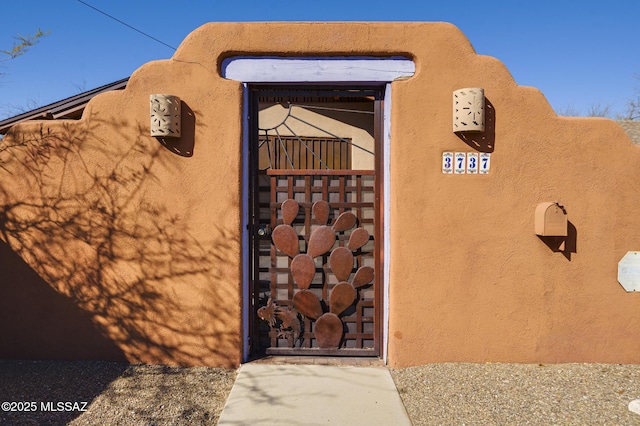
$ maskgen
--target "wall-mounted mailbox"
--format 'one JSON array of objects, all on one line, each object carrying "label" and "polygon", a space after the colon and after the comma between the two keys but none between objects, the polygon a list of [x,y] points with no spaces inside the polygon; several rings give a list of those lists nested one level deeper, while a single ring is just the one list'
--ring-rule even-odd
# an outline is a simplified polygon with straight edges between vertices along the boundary
[{"label": "wall-mounted mailbox", "polygon": [[567,214],[563,207],[556,202],[546,202],[538,204],[535,211],[535,233],[540,236],[567,236],[568,225]]}]

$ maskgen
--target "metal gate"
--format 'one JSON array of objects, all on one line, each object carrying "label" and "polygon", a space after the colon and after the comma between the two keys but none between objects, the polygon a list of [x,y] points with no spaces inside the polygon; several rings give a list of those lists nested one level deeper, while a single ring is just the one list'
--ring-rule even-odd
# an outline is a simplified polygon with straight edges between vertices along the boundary
[{"label": "metal gate", "polygon": [[382,291],[381,154],[381,117],[383,93],[380,88],[328,89],[252,87],[250,122],[253,130],[250,151],[251,179],[250,201],[251,279],[252,310],[250,343],[252,353],[380,356]]}]

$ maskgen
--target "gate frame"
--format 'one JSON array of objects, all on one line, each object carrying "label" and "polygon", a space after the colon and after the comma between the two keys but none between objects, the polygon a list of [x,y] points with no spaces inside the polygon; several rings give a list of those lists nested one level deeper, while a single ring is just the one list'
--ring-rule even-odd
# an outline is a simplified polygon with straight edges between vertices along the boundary
[{"label": "gate frame", "polygon": [[308,84],[326,84],[331,87],[377,85],[384,86],[382,138],[382,166],[379,172],[383,175],[382,190],[383,249],[382,254],[383,276],[381,318],[382,340],[380,344],[380,356],[386,365],[388,352],[389,301],[390,245],[390,196],[391,192],[390,173],[392,82],[398,79],[407,79],[415,74],[415,65],[412,60],[402,57],[279,57],[281,58],[249,56],[226,58],[222,64],[221,73],[224,78],[241,82],[243,86],[242,147],[242,192],[240,202],[242,206],[242,316],[243,329],[242,344],[243,363],[247,361],[250,355],[250,276],[249,205],[249,192],[250,176],[249,153],[251,128],[249,123],[250,109],[250,84],[268,84],[276,83],[282,86]]},{"label": "gate frame", "polygon": [[[264,93],[278,97],[299,96],[312,98],[317,96],[321,98],[328,96],[352,97],[373,96],[373,108],[374,166],[370,175],[374,176],[374,211],[373,222],[374,248],[372,252],[376,271],[383,271],[383,241],[384,237],[383,204],[384,159],[383,154],[383,123],[384,85],[372,85],[362,86],[351,84],[345,86],[323,85],[271,85],[252,84],[248,89],[250,93],[250,117],[251,133],[249,137],[249,180],[255,184],[258,174],[259,153],[256,147],[260,136],[258,132],[259,97]],[[384,305],[384,276],[380,273],[375,273],[373,289],[374,294],[373,331],[373,349],[341,348],[337,351],[314,348],[310,350],[305,348],[267,348],[267,354],[272,353],[292,355],[347,356],[379,357],[382,353],[382,309]],[[250,336],[258,336],[256,322],[260,322],[253,315],[257,299],[256,284],[260,254],[255,239],[255,221],[261,222],[255,216],[260,211],[259,204],[260,192],[250,185],[249,192],[250,206],[249,225],[249,247],[252,251],[248,296],[253,304],[248,321]],[[324,175],[325,170],[300,170],[285,170],[287,174],[299,176]],[[331,170],[330,175],[342,175],[343,170]],[[357,169],[344,172],[344,176],[353,176]],[[255,351],[250,347],[250,356]],[[251,123],[252,118],[255,122]]]}]

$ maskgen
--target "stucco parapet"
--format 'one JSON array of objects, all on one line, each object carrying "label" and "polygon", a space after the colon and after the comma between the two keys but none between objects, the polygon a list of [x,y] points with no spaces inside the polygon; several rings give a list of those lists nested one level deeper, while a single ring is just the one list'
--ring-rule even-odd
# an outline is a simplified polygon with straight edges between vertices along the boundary
[{"label": "stucco parapet", "polygon": [[237,55],[314,56],[368,55],[377,56],[405,56],[418,61],[418,55],[422,50],[440,46],[450,54],[457,51],[467,54],[475,54],[474,50],[466,36],[456,27],[450,23],[440,22],[273,22],[254,23],[206,23],[191,33],[179,47],[172,59],[186,61],[198,61],[213,70],[219,70],[222,59]]}]

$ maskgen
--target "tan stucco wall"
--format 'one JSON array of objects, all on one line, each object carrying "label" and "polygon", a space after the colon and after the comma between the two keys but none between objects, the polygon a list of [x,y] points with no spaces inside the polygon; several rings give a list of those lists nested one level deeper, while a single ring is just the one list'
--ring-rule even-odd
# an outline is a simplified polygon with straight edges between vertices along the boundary
[{"label": "tan stucco wall", "polygon": [[[241,191],[242,91],[240,83],[220,78],[220,61],[231,55],[406,55],[416,62],[415,77],[393,83],[391,129],[390,279],[388,360],[393,368],[432,362],[640,362],[640,293],[626,293],[616,281],[617,263],[628,250],[640,250],[640,228],[634,214],[640,192],[639,152],[619,126],[609,120],[558,118],[538,90],[517,85],[503,64],[494,58],[477,55],[461,31],[446,23],[218,23],[205,25],[187,37],[171,60],[148,63],[133,74],[125,91],[99,95],[91,101],[80,122],[43,122],[16,126],[3,141],[5,148],[26,140],[26,144],[0,152],[0,231],[10,250],[19,254],[29,267],[11,271],[10,293],[19,294],[25,278],[31,281],[40,300],[62,293],[79,308],[78,317],[90,323],[78,336],[92,343],[81,351],[72,345],[30,348],[23,333],[14,333],[0,345],[0,356],[104,357],[190,365],[237,365],[241,360]],[[451,131],[451,91],[472,86],[482,87],[495,112],[495,130],[487,132],[479,145],[492,152],[492,170],[488,176],[444,176],[440,170],[442,151],[474,151]],[[150,93],[178,94],[187,107],[182,139],[164,146],[149,136],[148,103]],[[564,204],[576,235],[567,245],[571,253],[554,252],[532,231],[536,204],[556,200]],[[38,325],[46,311],[22,316]]]}]

